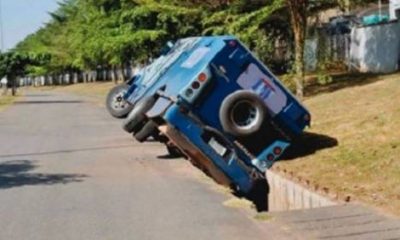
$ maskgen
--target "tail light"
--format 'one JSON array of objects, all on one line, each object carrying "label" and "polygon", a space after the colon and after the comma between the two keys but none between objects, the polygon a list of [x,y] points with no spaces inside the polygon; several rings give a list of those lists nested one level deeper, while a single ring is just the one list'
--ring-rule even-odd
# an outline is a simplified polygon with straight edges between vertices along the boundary
[{"label": "tail light", "polygon": [[198,81],[194,81],[191,86],[192,86],[192,88],[196,90],[197,89],[200,87],[200,83]]},{"label": "tail light", "polygon": [[273,151],[275,155],[280,155],[282,152],[282,148],[278,147],[275,147]]},{"label": "tail light", "polygon": [[230,40],[232,41],[228,41],[230,42],[228,43],[230,47],[236,47],[237,45],[237,41],[233,40]]},{"label": "tail light", "polygon": [[189,103],[193,103],[208,83],[210,81],[211,77],[211,73],[209,69],[210,68],[206,68],[195,77],[183,90],[180,94],[181,97]]},{"label": "tail light", "polygon": [[198,80],[201,82],[205,82],[206,81],[208,77],[206,73],[203,72],[198,75]]},{"label": "tail light", "polygon": [[191,89],[187,89],[185,92],[185,96],[189,98],[193,96],[193,90]]}]

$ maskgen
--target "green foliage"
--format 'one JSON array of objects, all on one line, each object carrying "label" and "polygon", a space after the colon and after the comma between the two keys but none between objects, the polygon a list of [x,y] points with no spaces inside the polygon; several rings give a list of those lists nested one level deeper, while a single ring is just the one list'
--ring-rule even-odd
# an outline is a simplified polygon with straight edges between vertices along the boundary
[{"label": "green foliage", "polygon": [[24,75],[28,67],[38,65],[42,65],[49,61],[49,56],[47,55],[26,54],[22,54],[14,52],[9,52],[0,54],[0,76],[6,76],[12,78],[18,76]]},{"label": "green foliage", "polygon": [[333,79],[331,75],[327,72],[323,70],[319,70],[317,76],[317,82],[321,85],[325,85],[329,84],[333,82]]},{"label": "green foliage", "polygon": [[260,4],[248,4],[248,1],[237,1],[231,8],[213,13],[209,16],[204,18],[203,23],[203,34],[208,35],[214,35],[229,34],[237,36],[242,41],[265,63],[269,65],[274,63],[274,45],[275,41],[281,38],[283,34],[290,39],[290,34],[287,30],[288,17],[283,14],[279,11],[285,7],[284,0],[275,0]]},{"label": "green foliage", "polygon": [[[15,52],[23,55],[30,54],[51,56],[47,62],[40,66],[31,66],[25,69],[30,75],[38,75],[75,70],[87,70],[99,67],[111,67],[133,62],[144,61],[150,57],[156,56],[167,40],[175,40],[186,36],[232,34],[237,36],[267,64],[277,64],[274,58],[275,42],[284,39],[293,39],[289,22],[290,18],[286,10],[287,0],[235,0],[231,1],[221,0],[63,0],[56,11],[51,14],[52,20],[41,29],[17,45]],[[314,10],[329,6],[341,0],[334,0],[314,1],[310,0],[310,9]]]},{"label": "green foliage", "polygon": [[16,47],[16,51],[23,54],[29,52],[51,55],[51,61],[44,65],[39,67],[28,68],[29,73],[35,75],[46,73],[60,72],[72,70],[84,70],[91,69],[101,66],[106,67],[120,65],[128,62],[144,60],[157,54],[165,42],[169,39],[177,39],[182,37],[200,34],[202,11],[197,8],[174,4],[170,1],[159,2],[150,0],[65,0],[59,4],[59,9],[51,14],[53,20],[34,34],[30,35]]}]

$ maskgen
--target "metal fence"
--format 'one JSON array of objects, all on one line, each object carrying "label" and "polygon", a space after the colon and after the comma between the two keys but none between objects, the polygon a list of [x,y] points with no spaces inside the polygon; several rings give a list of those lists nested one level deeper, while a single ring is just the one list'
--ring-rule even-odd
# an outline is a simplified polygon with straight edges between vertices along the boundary
[{"label": "metal fence", "polygon": [[323,30],[318,31],[314,36],[306,40],[305,51],[304,57],[306,69],[307,71],[312,72],[318,70],[322,65],[333,64],[345,66],[348,65],[350,53],[351,34],[330,34],[322,29]]}]

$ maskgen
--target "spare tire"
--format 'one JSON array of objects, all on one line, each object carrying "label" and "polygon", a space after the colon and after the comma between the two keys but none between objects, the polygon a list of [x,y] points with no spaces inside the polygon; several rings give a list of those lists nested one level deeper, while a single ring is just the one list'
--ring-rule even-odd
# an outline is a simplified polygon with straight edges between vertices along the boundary
[{"label": "spare tire", "polygon": [[268,115],[266,107],[264,103],[261,98],[252,91],[244,90],[240,90],[231,94],[223,100],[219,113],[219,118],[224,131],[232,135],[239,137],[245,137],[254,134],[260,130]]},{"label": "spare tire", "polygon": [[129,114],[127,118],[124,121],[122,125],[123,129],[129,133],[135,132],[139,131],[142,126],[143,126],[144,122],[146,119],[145,113],[154,105],[156,101],[156,97],[154,96],[147,96],[135,104],[133,109]]},{"label": "spare tire", "polygon": [[129,87],[130,86],[125,83],[123,83],[112,88],[109,92],[106,98],[106,107],[108,111],[113,117],[118,118],[123,118],[125,117],[132,111],[133,107],[130,103],[125,101],[123,98],[124,94],[128,91]]}]

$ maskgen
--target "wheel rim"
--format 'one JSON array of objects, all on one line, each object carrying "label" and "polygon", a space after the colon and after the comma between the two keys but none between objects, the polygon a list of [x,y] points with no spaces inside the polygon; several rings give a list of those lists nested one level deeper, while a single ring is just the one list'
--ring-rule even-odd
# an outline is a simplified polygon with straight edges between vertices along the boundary
[{"label": "wheel rim", "polygon": [[256,125],[260,116],[260,112],[252,102],[245,100],[241,100],[236,103],[232,108],[230,117],[232,122],[235,126],[235,127],[243,130],[247,130],[250,129]]},{"label": "wheel rim", "polygon": [[114,96],[112,100],[112,104],[111,105],[114,110],[122,110],[128,107],[128,103],[123,99],[124,94],[125,96],[126,91],[122,91],[120,92]]}]

